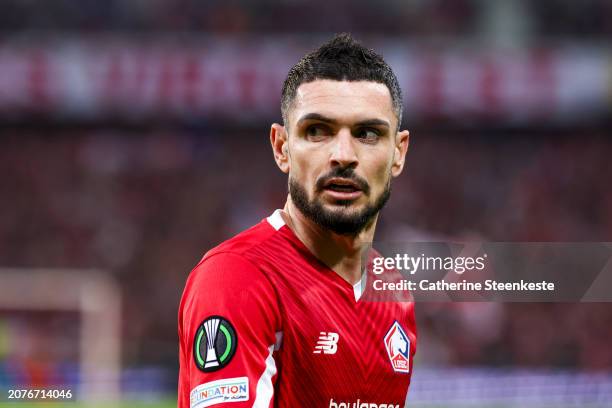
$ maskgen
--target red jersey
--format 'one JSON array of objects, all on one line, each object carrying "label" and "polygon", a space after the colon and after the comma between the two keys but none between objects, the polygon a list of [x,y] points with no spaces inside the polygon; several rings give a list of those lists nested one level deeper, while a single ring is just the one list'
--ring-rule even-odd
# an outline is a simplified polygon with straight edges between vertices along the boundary
[{"label": "red jersey", "polygon": [[314,256],[286,225],[278,210],[268,218],[208,252],[190,274],[180,303],[179,316],[180,366],[178,408],[298,407],[387,408],[404,406],[412,371],[413,358],[416,348],[416,333],[413,302],[381,302],[360,300],[360,287],[351,285]]}]

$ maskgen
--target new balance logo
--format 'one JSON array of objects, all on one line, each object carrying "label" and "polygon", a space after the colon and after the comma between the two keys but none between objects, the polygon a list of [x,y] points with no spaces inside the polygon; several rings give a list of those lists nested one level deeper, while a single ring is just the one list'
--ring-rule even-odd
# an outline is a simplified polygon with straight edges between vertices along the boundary
[{"label": "new balance logo", "polygon": [[315,346],[314,354],[335,354],[338,348],[337,344],[340,336],[336,333],[330,332],[320,332],[320,334],[316,345]]}]

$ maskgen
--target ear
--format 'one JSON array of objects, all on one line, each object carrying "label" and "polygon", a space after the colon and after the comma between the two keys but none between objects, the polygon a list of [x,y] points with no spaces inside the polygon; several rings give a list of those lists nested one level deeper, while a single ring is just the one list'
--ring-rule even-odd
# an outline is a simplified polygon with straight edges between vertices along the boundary
[{"label": "ear", "polygon": [[405,161],[406,154],[408,150],[409,142],[409,132],[406,130],[397,133],[396,138],[394,150],[394,159],[392,164],[391,173],[393,177],[397,177],[401,174]]},{"label": "ear", "polygon": [[288,136],[285,127],[277,123],[272,123],[270,131],[270,141],[276,163],[282,172],[288,173],[290,168],[289,161]]}]

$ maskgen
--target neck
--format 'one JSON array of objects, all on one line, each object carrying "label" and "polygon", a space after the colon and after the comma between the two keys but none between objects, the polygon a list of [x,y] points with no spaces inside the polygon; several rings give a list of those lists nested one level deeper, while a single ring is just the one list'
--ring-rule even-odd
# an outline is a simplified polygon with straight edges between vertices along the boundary
[{"label": "neck", "polygon": [[286,223],[301,241],[317,258],[351,284],[355,284],[361,277],[362,271],[362,259],[373,240],[378,215],[360,232],[354,235],[341,235],[322,227],[304,215],[295,205],[289,195],[282,214]]}]

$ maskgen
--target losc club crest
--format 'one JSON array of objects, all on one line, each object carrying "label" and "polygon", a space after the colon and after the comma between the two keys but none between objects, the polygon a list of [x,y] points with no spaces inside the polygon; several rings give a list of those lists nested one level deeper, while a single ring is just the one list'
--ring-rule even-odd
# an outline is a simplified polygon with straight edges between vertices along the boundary
[{"label": "losc club crest", "polygon": [[196,333],[194,340],[194,358],[196,366],[201,370],[205,372],[212,372],[220,369],[227,365],[235,354],[237,343],[237,338],[235,330],[228,320],[220,316],[210,316],[201,323]]},{"label": "losc club crest", "polygon": [[410,348],[410,341],[405,332],[397,321],[395,321],[384,337],[384,343],[392,366],[395,372],[404,373],[410,373],[410,362],[409,358]]}]

